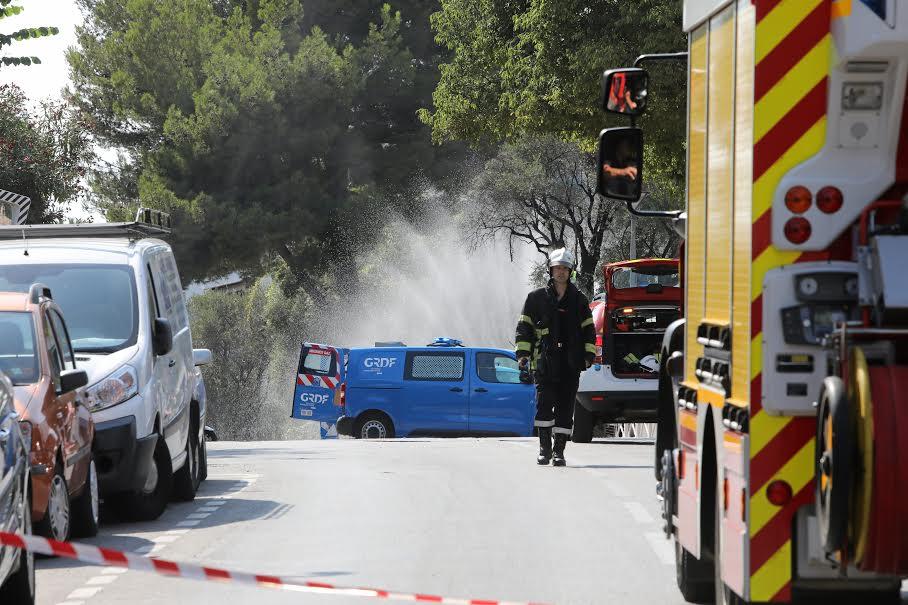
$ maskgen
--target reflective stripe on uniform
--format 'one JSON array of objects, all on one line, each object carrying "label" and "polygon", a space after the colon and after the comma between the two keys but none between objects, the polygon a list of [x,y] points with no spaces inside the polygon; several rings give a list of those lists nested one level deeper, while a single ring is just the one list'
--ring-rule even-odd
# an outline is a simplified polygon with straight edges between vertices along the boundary
[{"label": "reflective stripe on uniform", "polygon": [[585,328],[586,326],[591,325],[594,323],[594,319],[591,317],[582,322],[581,324],[581,328]]},{"label": "reflective stripe on uniform", "polygon": [[542,428],[547,428],[554,427],[556,421],[552,420],[534,420],[534,426]]},{"label": "reflective stripe on uniform", "polygon": [[516,342],[516,351],[525,351],[530,352],[532,349],[532,344],[528,342],[524,341]]},{"label": "reflective stripe on uniform", "polygon": [[639,362],[639,358],[634,354],[633,353],[629,353],[622,359],[625,361],[629,363],[637,363]]},{"label": "reflective stripe on uniform", "polygon": [[544,336],[549,334],[549,328],[535,328],[535,330],[537,337],[539,337]]},{"label": "reflective stripe on uniform", "polygon": [[571,435],[572,431],[570,428],[555,427],[552,433],[559,434]]},{"label": "reflective stripe on uniform", "polygon": [[587,353],[596,354],[597,350],[596,351],[596,347],[594,344],[586,343],[585,346],[585,350]]},{"label": "reflective stripe on uniform", "polygon": [[534,325],[532,318],[526,315],[520,315],[518,321],[518,323],[524,322],[532,326]]}]

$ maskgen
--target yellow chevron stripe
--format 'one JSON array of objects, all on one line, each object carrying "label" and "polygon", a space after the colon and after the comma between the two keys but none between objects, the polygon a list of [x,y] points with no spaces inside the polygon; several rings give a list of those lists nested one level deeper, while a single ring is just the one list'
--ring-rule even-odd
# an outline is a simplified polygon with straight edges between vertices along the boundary
[{"label": "yellow chevron stripe", "polygon": [[791,571],[791,540],[789,539],[782,546],[759,570],[751,576],[751,600],[757,602],[767,602],[781,590],[790,579]]},{"label": "yellow chevron stripe", "polygon": [[[798,493],[810,482],[814,474],[814,461],[815,447],[814,440],[810,439],[770,480],[751,496],[750,519],[750,537],[755,536],[772,518],[781,508],[770,503],[766,497],[766,490],[771,480],[782,479],[791,485],[794,494]],[[753,420],[760,416],[768,415],[761,412]],[[753,451],[750,458],[753,459]]]},{"label": "yellow chevron stripe", "polygon": [[831,16],[832,20],[844,17],[850,16],[852,11],[852,0],[833,0],[831,11]]},{"label": "yellow chevron stripe", "polygon": [[778,249],[773,246],[769,246],[754,262],[753,266],[752,281],[752,285],[753,301],[759,296],[762,291],[762,281],[768,271],[783,265],[790,264],[802,254],[798,251],[787,251]]},{"label": "yellow chevron stripe", "polygon": [[[825,115],[780,157],[773,166],[766,171],[754,184],[753,205],[753,217],[754,222],[771,207],[774,191],[785,174],[808,157],[818,152],[825,143],[827,121]],[[754,299],[760,290],[755,290]],[[763,279],[760,275],[760,284]]]},{"label": "yellow chevron stripe", "polygon": [[792,417],[774,416],[768,413],[764,410],[762,410],[753,416],[750,421],[750,456],[752,460],[768,443],[768,442],[788,424],[792,421]]},{"label": "yellow chevron stripe", "polygon": [[774,86],[762,97],[755,107],[754,137],[757,142],[824,78],[829,74],[831,55],[830,46],[832,37],[828,34],[815,46]]},{"label": "yellow chevron stripe", "polygon": [[757,30],[755,53],[755,64],[757,64],[791,33],[801,22],[808,15],[820,4],[827,0],[784,0],[757,24]]}]

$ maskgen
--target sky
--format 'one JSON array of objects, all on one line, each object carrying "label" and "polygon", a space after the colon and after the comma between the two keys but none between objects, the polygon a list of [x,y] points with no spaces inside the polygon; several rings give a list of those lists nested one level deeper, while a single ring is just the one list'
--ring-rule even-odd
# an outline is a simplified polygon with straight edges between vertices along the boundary
[{"label": "sky", "polygon": [[13,66],[0,68],[0,84],[13,83],[21,87],[34,103],[49,97],[60,98],[60,92],[68,82],[68,68],[65,57],[66,49],[76,43],[75,27],[83,22],[81,13],[73,0],[15,0],[12,4],[20,6],[24,9],[21,14],[0,20],[0,31],[8,34],[25,27],[55,26],[60,29],[59,35],[13,43],[14,44],[3,48],[3,55],[14,56],[38,56],[43,64],[30,66]]}]

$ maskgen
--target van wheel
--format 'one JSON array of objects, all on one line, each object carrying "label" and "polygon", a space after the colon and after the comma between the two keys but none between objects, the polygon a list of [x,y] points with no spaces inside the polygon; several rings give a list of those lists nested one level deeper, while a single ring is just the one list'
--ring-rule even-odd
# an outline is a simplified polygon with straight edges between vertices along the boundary
[{"label": "van wheel", "polygon": [[207,479],[208,474],[207,463],[207,444],[205,439],[199,445],[199,470],[198,474],[199,484]]},{"label": "van wheel", "polygon": [[593,433],[594,417],[593,413],[585,408],[579,401],[575,400],[574,409],[574,415],[572,437],[572,441],[576,443],[589,443],[592,441]]},{"label": "van wheel", "polygon": [[157,519],[164,511],[170,498],[173,482],[173,476],[170,456],[162,435],[157,440],[153,456],[153,463],[145,484],[142,489],[124,494],[117,501],[120,514],[123,518],[139,521],[149,521]]},{"label": "van wheel", "polygon": [[381,414],[373,413],[365,414],[358,419],[354,431],[355,438],[360,439],[385,439],[394,437],[394,430],[393,425],[387,417]]},{"label": "van wheel", "polygon": [[190,430],[186,445],[186,461],[181,469],[177,471],[174,476],[174,498],[179,501],[190,501],[194,500],[199,481],[198,477],[199,469],[199,449],[198,440],[193,430]]},{"label": "van wheel", "polygon": [[63,468],[59,461],[55,465],[49,492],[47,508],[44,517],[36,526],[36,533],[54,540],[65,541],[70,537],[71,507],[67,483],[63,474]]},{"label": "van wheel", "polygon": [[[0,586],[0,603],[12,603],[24,605],[35,605],[35,558],[32,551],[23,550],[19,551],[19,569]],[[31,532],[31,503],[27,497],[24,503],[24,533],[28,536]]]},{"label": "van wheel", "polygon": [[82,493],[73,503],[73,519],[72,536],[77,537],[92,537],[98,534],[100,506],[98,480],[94,458],[90,460],[88,473]]},{"label": "van wheel", "polygon": [[687,602],[705,604],[714,602],[715,595],[713,566],[708,561],[696,559],[691,553],[684,548],[676,536],[675,540],[676,562],[676,577],[678,586],[682,595]]}]

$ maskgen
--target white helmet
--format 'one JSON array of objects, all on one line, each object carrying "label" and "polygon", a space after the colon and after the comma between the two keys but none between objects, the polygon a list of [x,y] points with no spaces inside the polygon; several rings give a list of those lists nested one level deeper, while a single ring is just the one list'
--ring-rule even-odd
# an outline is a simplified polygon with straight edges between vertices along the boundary
[{"label": "white helmet", "polygon": [[565,248],[560,248],[553,251],[549,254],[548,264],[549,268],[556,266],[564,266],[572,270],[574,269],[575,261],[573,254]]},{"label": "white helmet", "polygon": [[639,363],[640,367],[645,370],[656,374],[659,370],[659,356],[655,355],[646,355]]}]

